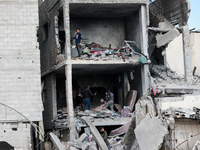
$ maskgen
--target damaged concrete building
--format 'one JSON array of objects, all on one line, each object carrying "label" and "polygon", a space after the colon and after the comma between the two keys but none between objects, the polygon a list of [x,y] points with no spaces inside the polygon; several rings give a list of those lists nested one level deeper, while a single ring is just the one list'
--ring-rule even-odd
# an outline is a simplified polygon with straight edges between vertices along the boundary
[{"label": "damaged concrete building", "polygon": [[[86,138],[91,134],[93,135],[96,143],[103,149],[107,149],[103,142],[94,126],[103,126],[109,134],[109,139],[112,149],[133,149],[149,150],[160,149],[164,150],[185,149],[197,149],[199,145],[199,109],[200,107],[198,66],[197,49],[190,47],[198,47],[198,44],[189,40],[194,41],[199,37],[195,33],[191,33],[187,24],[190,12],[190,4],[188,0],[157,0],[153,1],[141,0],[124,0],[118,1],[88,0],[84,1],[78,0],[46,0],[40,1],[39,10],[40,23],[38,32],[41,52],[41,67],[43,88],[42,93],[44,108],[43,116],[45,132],[52,131],[62,142],[62,144],[53,140],[53,144],[59,147],[64,145],[69,149],[95,149],[93,144],[84,143]],[[81,112],[76,105],[75,95],[87,85],[91,85],[91,91],[99,93],[91,99],[92,111]],[[115,112],[103,113],[100,100],[105,97],[106,89],[110,89],[114,94]],[[73,39],[76,28],[80,28],[83,36],[83,44],[81,48],[82,57],[76,57],[77,53]],[[47,147],[52,146],[47,141]]]},{"label": "damaged concrete building", "polygon": [[[141,1],[137,0],[114,1],[78,1],[45,0],[39,7],[40,15],[39,39],[41,52],[42,80],[44,84],[43,92],[44,114],[44,124],[46,131],[53,130],[52,121],[60,110],[67,111],[67,115],[68,122],[67,127],[74,127],[77,114],[74,109],[75,101],[73,101],[73,94],[90,84],[92,91],[97,91],[98,94],[90,101],[93,108],[101,104],[100,99],[105,97],[105,93],[108,88],[112,90],[115,96],[115,103],[119,104],[122,106],[127,106],[126,96],[128,92],[140,98],[148,89],[149,85],[149,79],[148,74],[149,70],[147,57],[148,53],[147,40],[148,34],[147,30],[148,22],[148,4],[146,0]],[[83,44],[92,46],[91,51],[100,50],[101,56],[92,55],[88,57],[88,53],[83,54],[80,58],[76,58],[76,49],[73,48],[74,43],[71,43],[71,38],[78,27],[83,35]],[[120,126],[129,122],[132,118],[122,118],[118,117],[116,120],[110,118],[103,120],[95,119],[93,123],[97,126]],[[135,55],[119,52],[119,55],[114,55],[115,51],[124,51],[123,46],[127,43],[130,47],[135,45]],[[58,136],[65,141],[68,136],[68,129],[61,130]],[[75,137],[72,128],[70,131],[70,138],[72,141]],[[106,54],[103,51],[113,51],[112,53]],[[63,46],[62,40],[65,42]]]},{"label": "damaged concrete building", "polygon": [[[75,150],[79,149],[84,150],[108,149],[119,150],[123,149],[128,150],[173,150],[177,149],[184,150],[198,150],[200,146],[200,120],[200,74],[198,54],[199,43],[196,41],[200,38],[199,33],[190,31],[187,23],[190,12],[190,4],[188,0],[106,0],[28,0],[24,1],[4,0],[0,2],[1,12],[0,16],[1,46],[0,57],[1,67],[1,91],[0,106],[1,114],[0,125],[1,129],[0,140],[0,148],[5,147],[12,149],[43,149],[47,150],[56,149],[62,150],[66,149]],[[91,98],[91,111],[82,111],[80,106],[77,102],[78,93],[90,84],[92,93],[98,94]],[[104,99],[108,88],[114,93],[115,113],[103,107],[105,103]],[[77,57],[78,55],[73,37],[77,27],[81,31],[83,39],[80,50],[81,56]],[[96,128],[104,127],[108,134],[108,145]],[[41,131],[44,123],[44,137]]]}]

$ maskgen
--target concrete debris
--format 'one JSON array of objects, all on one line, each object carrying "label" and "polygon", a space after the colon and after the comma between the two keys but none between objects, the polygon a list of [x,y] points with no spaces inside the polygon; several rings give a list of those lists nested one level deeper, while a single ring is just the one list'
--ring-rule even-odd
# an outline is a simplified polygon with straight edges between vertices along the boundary
[{"label": "concrete debris", "polygon": [[48,134],[50,135],[51,140],[56,148],[59,150],[65,150],[64,146],[62,144],[58,138],[57,136],[52,133]]},{"label": "concrete debris", "polygon": [[[175,109],[180,108],[185,109],[189,110],[188,109],[192,111],[192,110],[197,114],[199,114],[198,109],[194,109],[194,105],[196,108],[200,108],[200,96],[196,95],[197,96],[193,95],[184,95],[186,96],[178,97],[170,97],[156,98],[157,104],[157,109],[162,111],[161,112],[161,113],[171,108],[171,107],[173,108],[177,108]],[[160,113],[159,111],[158,113]]]},{"label": "concrete debris", "polygon": [[[130,59],[135,59],[139,60],[139,57],[144,55],[140,53],[141,51],[137,44],[133,41],[123,41],[125,42],[125,46],[118,48],[104,47],[99,44],[93,43],[95,42],[88,44],[89,43],[82,44],[80,49],[79,50],[82,55],[82,56],[78,58],[82,60],[82,59],[98,61],[100,60],[105,61],[115,59],[126,61],[133,61]],[[76,58],[76,54],[74,54],[76,51],[76,47],[74,46],[72,46],[72,57]],[[146,56],[143,57],[147,58]]]},{"label": "concrete debris", "polygon": [[102,150],[108,150],[108,148],[102,137],[94,125],[85,117],[83,117],[83,119],[89,127],[91,132],[95,139],[97,143]]},{"label": "concrete debris", "polygon": [[156,113],[154,104],[151,97],[147,96],[144,100],[139,100],[136,104],[136,125],[138,125],[146,116],[146,114],[152,114],[150,115],[154,117],[155,115],[156,117]]},{"label": "concrete debris", "polygon": [[[168,132],[167,127],[160,118],[159,120],[158,117],[151,117],[151,115],[147,114],[146,116],[135,129],[134,131],[138,142],[141,149],[142,150],[158,150],[161,148],[163,141],[164,137]],[[148,123],[148,127],[147,125]]]},{"label": "concrete debris", "polygon": [[131,123],[128,129],[128,130],[125,135],[122,143],[124,144],[127,150],[131,149],[133,145],[136,145],[134,146],[139,145],[134,142],[137,140],[135,136],[135,132],[134,131],[136,127],[136,122],[135,118],[132,118]]},{"label": "concrete debris", "polygon": [[78,140],[78,142],[82,142],[89,136],[85,133],[83,133]]},{"label": "concrete debris", "polygon": [[172,108],[172,107],[168,109],[164,111],[163,110],[163,114],[166,116],[173,116],[175,118],[185,118],[198,119],[200,118],[199,114],[200,113],[195,111],[196,110],[198,109],[199,110],[198,108],[194,108],[194,111],[192,111],[192,110],[184,108]]},{"label": "concrete debris", "polygon": [[111,131],[109,135],[109,136],[113,136],[117,134],[124,133],[126,133],[129,127],[131,122],[129,122],[119,128],[116,129]]},{"label": "concrete debris", "polygon": [[68,119],[67,115],[59,114],[52,120],[52,124],[54,128],[63,128],[63,127],[67,128],[69,123],[68,120]]},{"label": "concrete debris", "polygon": [[152,65],[151,67],[151,71],[154,75],[153,76],[155,79],[157,84],[161,84],[165,83],[170,84],[185,84],[184,78],[182,78],[178,76],[177,76],[175,72],[169,68],[163,65]]},{"label": "concrete debris", "polygon": [[160,48],[162,46],[164,46],[170,42],[177,37],[178,37],[179,34],[180,36],[180,32],[175,28],[171,30],[164,34],[157,34],[156,37],[157,43],[157,47]]}]

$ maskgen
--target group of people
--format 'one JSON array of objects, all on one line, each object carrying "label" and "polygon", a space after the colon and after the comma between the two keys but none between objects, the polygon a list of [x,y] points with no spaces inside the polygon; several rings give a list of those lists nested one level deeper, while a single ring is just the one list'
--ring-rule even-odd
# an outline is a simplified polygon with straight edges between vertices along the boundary
[{"label": "group of people", "polygon": [[[84,112],[86,109],[86,107],[89,111],[91,108],[91,104],[90,99],[92,96],[96,96],[97,93],[96,92],[93,94],[90,89],[90,88],[89,84],[86,88],[80,90],[77,96],[77,100],[79,104],[80,107],[82,104]],[[109,88],[106,93],[106,98],[105,96],[106,102],[103,108],[107,108],[110,107],[111,111],[114,111],[114,106],[113,108],[114,102],[114,95],[110,90]]]}]

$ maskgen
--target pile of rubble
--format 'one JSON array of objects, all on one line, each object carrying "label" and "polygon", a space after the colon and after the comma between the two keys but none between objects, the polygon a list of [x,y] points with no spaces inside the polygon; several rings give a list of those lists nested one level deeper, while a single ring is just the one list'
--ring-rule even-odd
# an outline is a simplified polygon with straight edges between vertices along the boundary
[{"label": "pile of rubble", "polygon": [[177,118],[190,119],[200,119],[200,109],[195,107],[193,107],[193,110],[192,110],[185,108],[176,108],[172,107],[168,109],[163,111],[162,114],[165,116],[173,116],[173,118]]},{"label": "pile of rubble", "polygon": [[[128,105],[122,108],[119,104],[114,104],[118,112],[113,112],[107,109],[103,109],[103,104],[97,107],[90,111],[76,111],[75,128],[76,135],[77,135],[75,139],[69,142],[64,142],[58,139],[59,143],[63,146],[63,150],[95,150],[99,149],[106,150],[151,150],[153,149],[158,150],[165,147],[165,148],[172,149],[179,146],[184,143],[176,144],[172,144],[177,140],[174,136],[177,119],[187,119],[196,120],[200,119],[200,109],[194,106],[192,110],[188,108],[181,107],[179,108],[175,107],[171,107],[165,110],[158,102],[153,100],[151,96],[145,95],[135,104],[135,99],[138,92],[131,91],[127,99]],[[119,127],[114,129],[109,132],[107,138],[109,145],[107,145],[99,131],[96,127],[103,126],[102,123],[107,123],[110,121],[115,122],[116,120],[120,121],[128,120]],[[60,123],[66,119],[66,109],[62,109],[62,114],[60,110],[58,115],[54,121],[54,123],[59,121],[60,119]],[[196,145],[193,141],[191,147],[199,147],[199,143],[195,141]],[[198,133],[192,133],[196,136],[198,136]],[[133,111],[133,106],[135,106],[135,111]],[[62,125],[66,126],[67,122]],[[189,100],[185,100],[185,104]],[[183,103],[184,101],[180,101],[179,103]],[[198,101],[192,100],[197,103]],[[164,103],[164,101],[160,103]]]},{"label": "pile of rubble", "polygon": [[[98,61],[101,60],[105,61],[114,59],[123,60],[124,62],[130,60],[134,58],[138,60],[139,60],[140,63],[147,63],[147,57],[141,53],[141,51],[137,45],[134,41],[125,41],[125,46],[124,46],[120,48],[111,48],[111,44],[108,49],[108,47],[104,47],[99,44],[93,43],[95,42],[88,44],[82,44],[80,49],[82,56],[78,59],[92,60]],[[72,46],[72,51],[76,51],[76,46]]]},{"label": "pile of rubble", "polygon": [[151,69],[151,71],[152,75],[155,80],[156,84],[177,84],[182,85],[180,84],[185,84],[184,78],[179,77],[176,73],[176,72],[167,67],[163,65],[152,65],[150,69]]}]

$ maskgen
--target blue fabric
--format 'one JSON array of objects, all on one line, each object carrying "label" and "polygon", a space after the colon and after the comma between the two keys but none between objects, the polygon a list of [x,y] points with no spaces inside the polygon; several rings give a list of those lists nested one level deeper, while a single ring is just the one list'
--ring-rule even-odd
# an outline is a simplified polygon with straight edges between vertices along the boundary
[{"label": "blue fabric", "polygon": [[107,97],[108,101],[114,101],[114,94],[112,92],[108,92],[108,93]]},{"label": "blue fabric", "polygon": [[76,43],[80,43],[82,39],[82,34],[81,33],[77,33],[74,38],[76,41]]},{"label": "blue fabric", "polygon": [[88,108],[89,111],[90,109],[90,98],[84,98],[84,112],[86,109],[86,105]]}]

